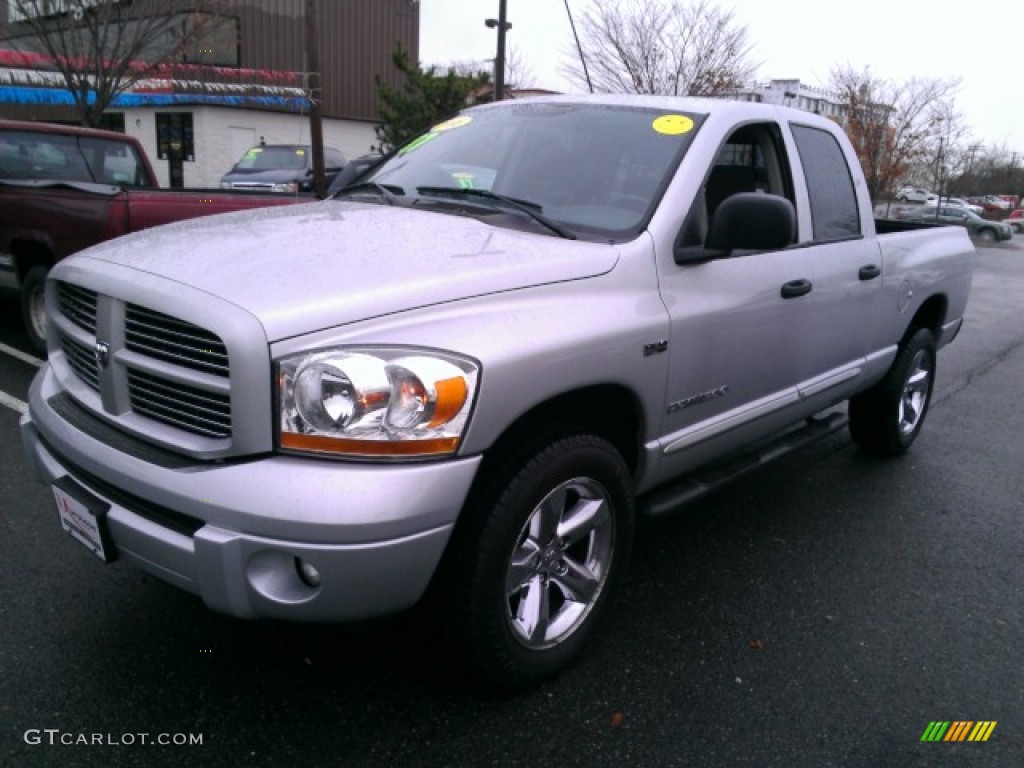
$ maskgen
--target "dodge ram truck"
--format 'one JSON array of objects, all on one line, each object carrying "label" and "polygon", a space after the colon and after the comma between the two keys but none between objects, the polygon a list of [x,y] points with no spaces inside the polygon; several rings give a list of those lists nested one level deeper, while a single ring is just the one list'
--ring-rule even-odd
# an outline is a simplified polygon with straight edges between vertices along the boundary
[{"label": "dodge ram truck", "polygon": [[0,119],[0,284],[20,289],[23,322],[31,344],[39,352],[45,351],[45,322],[43,288],[48,270],[65,256],[102,241],[142,229],[184,219],[258,207],[309,202],[310,196],[245,194],[203,189],[179,190],[158,189],[157,178],[140,142],[121,133],[69,126]]},{"label": "dodge ram truck", "polygon": [[32,383],[20,434],[35,475],[53,491],[56,523],[102,562],[125,561],[199,596],[210,609],[237,617],[341,623],[389,615],[420,604],[443,611],[457,657],[487,681],[511,688],[533,685],[567,666],[593,633],[625,571],[637,516],[664,514],[794,447],[845,425],[862,449],[888,455],[907,452],[923,427],[936,375],[937,351],[958,335],[968,298],[975,254],[964,229],[875,221],[858,159],[838,124],[813,114],[769,105],[660,97],[570,96],[519,100],[469,108],[418,136],[331,199],[301,206],[204,218],[136,233],[89,249],[55,266],[46,287],[49,359]]}]

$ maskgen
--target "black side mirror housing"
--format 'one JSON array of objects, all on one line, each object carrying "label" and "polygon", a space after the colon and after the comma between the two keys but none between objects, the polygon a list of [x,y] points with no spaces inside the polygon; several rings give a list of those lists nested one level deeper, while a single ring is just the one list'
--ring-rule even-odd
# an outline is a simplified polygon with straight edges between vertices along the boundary
[{"label": "black side mirror housing", "polygon": [[676,248],[675,261],[679,264],[696,263],[729,256],[735,250],[761,251],[785,248],[796,241],[797,223],[795,208],[789,200],[781,196],[755,192],[745,192],[732,195],[724,200],[715,211],[710,223],[708,236],[703,247]]}]

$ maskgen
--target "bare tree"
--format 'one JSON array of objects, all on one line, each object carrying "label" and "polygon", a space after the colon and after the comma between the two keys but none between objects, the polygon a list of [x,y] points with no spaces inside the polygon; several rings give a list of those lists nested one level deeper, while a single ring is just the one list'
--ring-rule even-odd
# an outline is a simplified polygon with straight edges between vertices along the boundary
[{"label": "bare tree", "polygon": [[927,178],[938,186],[943,174],[948,178],[948,159],[961,156],[957,149],[967,136],[966,127],[955,106],[955,93],[959,86],[959,80],[924,79],[916,78],[898,83],[875,77],[868,67],[858,71],[847,66],[832,70],[831,87],[838,95],[844,107],[846,131],[860,158],[872,199],[877,200],[893,191],[896,184],[915,172],[920,176],[930,165],[934,170]]},{"label": "bare tree", "polygon": [[[751,78],[756,68],[751,59],[752,45],[749,41],[746,27],[736,21],[733,11],[720,9],[710,0],[607,0],[586,10],[579,22],[580,45],[595,91],[700,96],[729,95]],[[575,46],[565,57],[564,73],[577,85],[586,86],[587,78]]]},{"label": "bare tree", "polygon": [[[536,78],[532,70],[524,60],[520,49],[510,44],[505,59],[504,82],[506,90],[528,88],[535,83]],[[449,67],[462,77],[476,77],[482,72],[487,71],[491,73],[493,78],[493,59],[485,60],[462,60],[453,62]]]},{"label": "bare tree", "polygon": [[222,21],[215,13],[223,5],[221,0],[17,0],[9,0],[8,21],[0,31],[0,39],[17,49],[42,53],[48,56],[71,92],[81,123],[94,127],[115,98],[140,80],[152,76],[163,64],[182,61],[200,38]]}]

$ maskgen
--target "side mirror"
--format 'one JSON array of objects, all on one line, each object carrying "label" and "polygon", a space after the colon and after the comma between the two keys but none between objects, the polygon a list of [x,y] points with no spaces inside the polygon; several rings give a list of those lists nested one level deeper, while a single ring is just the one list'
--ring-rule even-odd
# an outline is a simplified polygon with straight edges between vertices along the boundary
[{"label": "side mirror", "polygon": [[749,250],[754,251],[777,250],[795,243],[797,231],[796,213],[793,204],[787,199],[773,194],[745,192],[731,195],[719,204],[712,217],[707,238],[703,244],[675,248],[674,259],[677,264],[694,264],[730,256],[734,250]]},{"label": "side mirror", "polygon": [[729,197],[721,203],[713,215],[706,246],[714,250],[778,250],[795,242],[797,229],[795,208],[789,200],[780,196],[761,193],[739,193]]}]

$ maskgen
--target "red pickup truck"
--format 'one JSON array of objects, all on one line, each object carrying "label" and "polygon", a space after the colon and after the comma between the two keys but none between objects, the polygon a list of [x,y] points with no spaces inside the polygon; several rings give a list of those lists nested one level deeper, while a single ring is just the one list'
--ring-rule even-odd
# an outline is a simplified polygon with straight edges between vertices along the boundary
[{"label": "red pickup truck", "polygon": [[20,288],[23,319],[30,341],[39,352],[45,351],[45,317],[42,291],[48,271],[60,259],[95,244],[131,232],[179,220],[244,209],[305,202],[314,199],[308,195],[276,195],[205,189],[173,190],[159,189],[154,171],[139,141],[120,133],[69,126],[7,120],[0,120],[0,284]]}]

